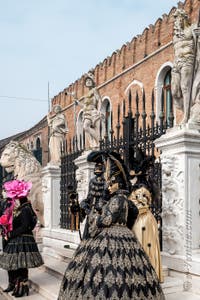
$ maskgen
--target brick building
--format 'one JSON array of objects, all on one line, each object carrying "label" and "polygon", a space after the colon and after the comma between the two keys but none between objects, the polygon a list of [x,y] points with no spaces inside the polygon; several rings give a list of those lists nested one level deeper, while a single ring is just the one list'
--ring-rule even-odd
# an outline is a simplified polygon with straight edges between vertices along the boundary
[{"label": "brick building", "polygon": [[[107,119],[110,115],[109,113],[112,109],[113,115],[113,122],[115,125],[117,118],[117,106],[124,100],[128,105],[128,94],[130,89],[133,97],[135,97],[136,90],[140,96],[139,106],[141,110],[142,103],[141,99],[142,89],[144,89],[147,101],[146,109],[147,113],[151,111],[151,98],[152,90],[154,90],[155,100],[155,105],[154,109],[156,114],[156,120],[159,121],[159,117],[161,106],[161,98],[162,86],[164,89],[164,105],[165,119],[167,120],[169,116],[169,108],[170,104],[173,100],[169,92],[171,80],[171,69],[173,65],[173,59],[174,57],[172,40],[173,36],[173,29],[174,19],[173,14],[176,8],[174,6],[169,13],[164,15],[156,21],[156,23],[145,28],[142,34],[135,37],[129,42],[123,45],[120,49],[113,52],[112,55],[104,59],[104,61],[94,67],[95,81],[103,101],[102,106],[102,111],[106,112]],[[52,100],[52,105],[60,104],[65,112],[69,128],[68,138],[70,138],[75,134],[74,124],[77,124],[77,128],[79,135],[81,132],[81,113],[79,105],[76,108],[76,117],[74,114],[74,109],[73,98],[70,93],[75,92],[77,99],[82,100],[88,91],[84,84],[85,73],[81,78],[77,80],[57,95]],[[183,3],[179,1],[178,6],[183,8],[188,13],[191,23],[197,23],[198,15],[200,4],[200,0],[187,0]],[[179,121],[181,112],[174,109],[175,123]],[[75,116],[78,122],[73,121]],[[133,104],[133,115],[135,109]]]},{"label": "brick building", "polygon": [[[156,119],[159,123],[159,117],[161,106],[161,98],[162,86],[164,89],[164,109],[166,122],[169,116],[169,106],[173,105],[170,91],[171,75],[171,71],[174,56],[172,39],[173,37],[173,27],[174,19],[173,14],[176,8],[174,6],[168,14],[164,14],[153,24],[148,25],[141,34],[135,37],[129,42],[123,45],[120,49],[115,51],[100,63],[94,67],[95,82],[103,101],[102,104],[102,111],[106,112],[107,123],[109,124],[110,112],[113,111],[113,124],[115,124],[117,119],[117,107],[124,100],[128,104],[128,94],[130,90],[134,99],[137,90],[140,98],[139,104],[140,110],[142,105],[141,101],[142,89],[144,89],[147,101],[146,108],[148,119],[148,114],[151,110],[151,98],[152,90],[154,90]],[[81,117],[81,111],[79,106],[74,107],[73,97],[69,94],[74,91],[78,100],[81,101],[88,91],[84,84],[85,73],[81,77],[67,87],[52,99],[52,106],[56,104],[60,104],[67,119],[69,130],[68,139],[72,138],[77,132],[75,130],[75,123],[77,128],[78,134],[82,134]],[[42,165],[44,166],[48,161],[48,131],[46,117],[29,130],[13,138],[19,141],[26,145],[31,150],[36,150],[42,147]],[[197,23],[198,15],[200,4],[200,0],[185,0],[185,3],[179,2],[178,6],[183,8],[188,13],[191,23]],[[175,123],[179,121],[181,112],[174,109]],[[135,109],[133,104],[133,115]],[[1,143],[2,147],[6,143]]]}]

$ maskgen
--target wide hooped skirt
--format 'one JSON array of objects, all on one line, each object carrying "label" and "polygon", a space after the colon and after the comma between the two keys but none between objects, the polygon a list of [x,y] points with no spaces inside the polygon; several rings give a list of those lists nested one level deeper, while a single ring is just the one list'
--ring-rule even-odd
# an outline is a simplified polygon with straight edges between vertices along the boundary
[{"label": "wide hooped skirt", "polygon": [[37,245],[33,236],[31,235],[21,235],[23,236],[16,237],[9,240],[6,245],[3,251],[3,253],[0,257],[0,268],[2,268],[6,270],[17,270],[23,268],[33,268],[41,266],[44,263],[41,255],[39,252]]},{"label": "wide hooped skirt", "polygon": [[103,229],[95,238],[86,240],[81,242],[66,270],[62,281],[58,300],[74,299],[83,300],[90,299],[103,300],[107,299],[138,300],[145,300],[149,299],[156,300],[161,300],[165,299],[156,274],[140,244],[133,233],[126,226],[113,226]]}]

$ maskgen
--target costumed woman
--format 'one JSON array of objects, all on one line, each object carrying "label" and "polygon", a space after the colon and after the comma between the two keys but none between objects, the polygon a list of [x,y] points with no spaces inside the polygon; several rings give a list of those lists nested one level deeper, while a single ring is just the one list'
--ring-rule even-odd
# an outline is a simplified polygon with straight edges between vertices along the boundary
[{"label": "costumed woman", "polygon": [[[9,283],[9,289],[15,297],[22,297],[29,294],[28,275],[28,269],[38,267],[43,264],[43,260],[39,251],[32,232],[37,222],[37,218],[35,213],[32,208],[31,203],[28,201],[27,196],[32,186],[31,182],[27,182],[18,180],[13,180],[3,184],[8,198],[12,199],[12,205],[8,209],[4,211],[3,217],[5,232],[4,238],[7,240],[3,253],[0,258],[0,267],[12,273],[14,281]],[[19,206],[14,210],[16,200],[19,200]]]},{"label": "costumed woman", "polygon": [[[2,237],[2,250],[4,251],[8,241],[7,238],[7,234],[9,227],[8,222],[8,218],[7,216],[9,211],[15,210],[19,203],[17,201],[13,202],[14,201],[10,198],[8,198],[7,199],[5,190],[3,188],[2,193],[2,197],[0,200],[0,234]],[[2,291],[8,293],[9,292],[13,290],[15,285],[15,274],[12,270],[8,270],[8,279],[9,283],[7,288]]]},{"label": "costumed woman", "polygon": [[87,157],[87,161],[95,163],[94,172],[95,176],[90,179],[88,191],[87,198],[81,201],[80,206],[80,211],[82,216],[81,223],[86,215],[86,220],[82,239],[87,239],[96,234],[99,230],[95,224],[95,220],[96,216],[102,213],[102,208],[107,200],[108,193],[106,187],[104,175],[105,170],[104,159],[101,152],[92,151]]},{"label": "costumed woman", "polygon": [[105,154],[106,160],[106,170],[105,177],[110,193],[110,198],[102,209],[102,214],[96,217],[96,225],[100,230],[97,235],[81,242],[67,268],[62,281],[58,300],[74,299],[97,299],[102,300],[106,299],[143,300],[141,299],[161,300],[165,299],[164,295],[157,276],[146,254],[132,231],[127,226],[128,208],[129,208],[127,195],[129,194],[129,182],[127,177],[128,173],[125,168],[118,154],[113,152]]},{"label": "costumed woman", "polygon": [[148,170],[152,165],[154,161],[154,157],[149,157],[140,150],[138,150],[134,159],[134,155],[130,155],[130,168],[131,166],[130,174],[134,182],[132,188],[132,192],[128,198],[135,203],[139,211],[139,214],[134,225],[132,229],[133,230],[148,256],[152,265],[154,268],[160,281],[163,282],[163,276],[161,259],[160,248],[159,233],[158,228],[158,224],[155,218],[150,209],[152,202],[152,197],[157,198],[155,197],[158,193],[158,189],[153,183],[148,174]]}]

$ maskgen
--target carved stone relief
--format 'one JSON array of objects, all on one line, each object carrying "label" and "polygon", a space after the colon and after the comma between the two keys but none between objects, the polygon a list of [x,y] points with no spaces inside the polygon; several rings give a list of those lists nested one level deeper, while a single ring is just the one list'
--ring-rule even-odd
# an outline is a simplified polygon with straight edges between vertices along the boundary
[{"label": "carved stone relief", "polygon": [[162,214],[163,218],[163,234],[164,248],[163,250],[168,252],[171,254],[178,254],[182,248],[183,240],[183,236],[184,218],[183,220],[184,212],[184,200],[183,193],[184,187],[183,170],[181,170],[181,163],[178,156],[161,156],[162,166],[162,184],[163,206],[163,210]]}]

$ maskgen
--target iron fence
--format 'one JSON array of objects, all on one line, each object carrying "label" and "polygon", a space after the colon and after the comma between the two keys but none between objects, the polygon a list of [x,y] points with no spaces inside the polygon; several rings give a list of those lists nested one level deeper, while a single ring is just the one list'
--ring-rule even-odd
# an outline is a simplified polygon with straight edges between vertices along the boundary
[{"label": "iron fence", "polygon": [[[156,115],[154,109],[155,105],[154,100],[154,92],[153,92],[150,100],[151,106],[151,111],[147,115],[146,106],[146,101],[145,92],[143,91],[141,102],[137,93],[133,103],[131,92],[129,92],[128,101],[128,108],[125,100],[117,108],[117,118],[115,126],[113,124],[113,113],[111,112],[110,128],[106,128],[104,136],[102,136],[102,126],[100,126],[100,137],[99,146],[101,150],[112,150],[120,153],[129,168],[130,153],[129,152],[130,147],[136,152],[138,148],[144,151],[148,155],[158,157],[150,171],[149,169],[149,174],[156,182],[161,191],[161,165],[159,161],[159,155],[155,147],[154,141],[166,132],[167,128],[172,127],[174,118],[173,113],[172,106],[171,104],[169,117],[166,121],[164,109],[164,93],[162,93],[161,102],[161,110],[159,116],[159,120],[156,120]],[[61,228],[65,228],[70,229],[69,198],[69,186],[76,190],[76,181],[75,174],[76,168],[73,160],[78,157],[82,153],[85,148],[85,140],[84,135],[78,138],[76,137],[71,141],[62,156],[61,165]],[[162,220],[161,216],[162,210],[162,196],[160,192],[158,198],[153,200],[151,209],[159,224],[160,235],[160,239],[162,239]],[[134,103],[135,111],[133,111],[133,105]],[[143,107],[140,112],[139,107]]]}]

